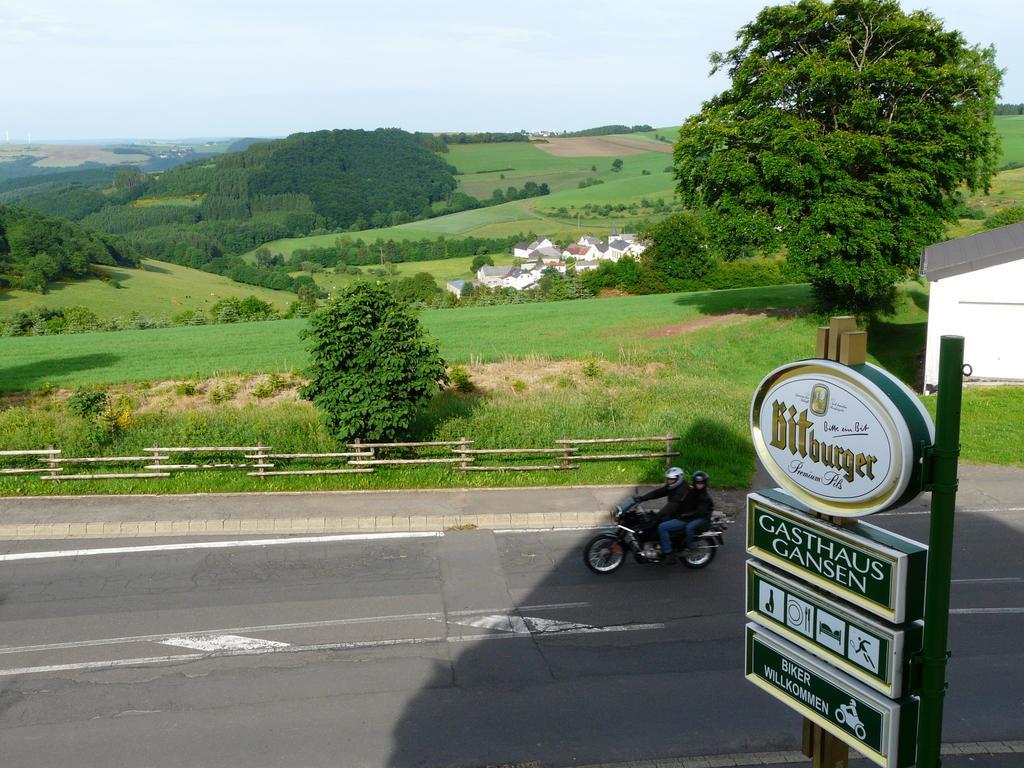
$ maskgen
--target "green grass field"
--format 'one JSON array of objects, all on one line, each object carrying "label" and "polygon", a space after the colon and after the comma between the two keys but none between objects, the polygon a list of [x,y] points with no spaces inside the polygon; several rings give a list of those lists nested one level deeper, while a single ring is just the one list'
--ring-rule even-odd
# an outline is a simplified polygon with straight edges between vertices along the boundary
[{"label": "green grass field", "polygon": [[[469,280],[476,276],[469,270],[474,256],[427,261],[404,262],[393,265],[396,278],[410,277],[421,272],[425,272],[432,275],[439,287],[443,287],[448,280],[462,279]],[[359,275],[338,274],[330,269],[310,275],[321,289],[332,292],[355,281],[373,277],[369,266],[360,268],[364,271]],[[496,263],[511,263],[511,254],[504,253],[495,258]],[[305,272],[293,272],[293,276],[309,274]]]},{"label": "green grass field", "polygon": [[[422,318],[450,362],[464,362],[483,390],[467,397],[448,391],[435,398],[413,430],[417,439],[453,439],[470,435],[480,447],[538,447],[564,436],[593,437],[675,433],[681,437],[682,465],[708,469],[720,487],[748,484],[753,471],[753,456],[746,419],[752,391],[765,373],[781,363],[811,355],[818,318],[781,313],[761,314],[760,309],[798,307],[810,298],[805,285],[771,288],[425,312]],[[199,381],[217,371],[301,369],[306,360],[298,335],[303,321],[57,337],[0,339],[0,380],[8,390],[39,387],[46,382],[69,386],[128,380],[149,381],[183,378]],[[107,445],[95,446],[81,420],[67,413],[57,395],[38,394],[0,411],[0,449],[56,444],[70,455],[129,455],[150,444],[248,444],[257,440],[283,451],[328,450],[334,446],[309,403],[287,401],[214,404],[202,398],[185,408],[159,405],[132,417],[130,426]],[[160,485],[121,480],[52,487],[32,478],[0,478],[0,494],[64,492],[170,492],[488,485],[539,485],[571,482],[630,483],[657,480],[659,461],[589,463],[574,473],[475,474],[470,478],[443,468],[424,467],[358,477],[284,478],[263,482],[231,474],[208,473],[177,477]],[[1022,465],[1021,438],[1012,426],[1024,420],[1024,389],[1000,388],[964,392],[963,460]],[[898,313],[869,327],[871,359],[913,382],[925,333],[924,287],[908,283]],[[127,398],[135,409],[162,387],[138,384]],[[997,451],[990,447],[992,434],[1002,435]]]},{"label": "green grass field", "polygon": [[143,269],[103,267],[104,271],[122,287],[116,289],[110,282],[94,279],[52,283],[45,294],[16,290],[0,291],[0,318],[38,306],[54,308],[76,305],[88,307],[101,318],[125,316],[134,311],[148,317],[170,317],[187,309],[206,310],[222,298],[254,295],[271,303],[279,310],[285,310],[296,295],[289,292],[276,291],[238,283],[228,278],[164,262],[143,260]]},{"label": "green grass field", "polygon": [[995,124],[1002,140],[1002,156],[999,162],[1000,166],[1007,163],[1019,163],[1024,164],[1024,116],[1016,115],[1001,115],[995,117]]},{"label": "green grass field", "polygon": [[488,200],[496,187],[504,190],[509,186],[521,187],[526,181],[548,184],[552,192],[576,188],[579,182],[591,177],[607,181],[638,176],[646,169],[652,174],[660,172],[671,163],[671,155],[656,151],[622,156],[623,166],[621,171],[615,173],[610,166],[615,156],[558,157],[547,153],[535,145],[523,143],[453,145],[443,158],[459,170],[459,189],[475,197]]},{"label": "green grass field", "polygon": [[[442,354],[450,362],[492,361],[533,356],[560,359],[598,355],[611,359],[639,359],[690,337],[659,334],[659,330],[697,319],[704,314],[745,311],[765,306],[781,308],[799,306],[809,301],[807,286],[780,287],[697,293],[608,298],[598,300],[424,311],[420,317],[425,327],[439,340]],[[253,372],[302,368],[306,365],[306,352],[297,338],[305,320],[280,321],[57,336],[0,338],[0,391],[17,391],[36,388],[46,383],[67,387],[215,374],[219,372]],[[713,357],[712,349],[699,358]]]}]

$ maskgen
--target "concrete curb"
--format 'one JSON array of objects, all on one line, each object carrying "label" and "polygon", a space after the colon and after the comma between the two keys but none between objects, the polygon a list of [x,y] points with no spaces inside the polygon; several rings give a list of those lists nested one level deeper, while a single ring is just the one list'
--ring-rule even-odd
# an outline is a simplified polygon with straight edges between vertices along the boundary
[{"label": "concrete curb", "polygon": [[594,512],[558,512],[404,515],[366,515],[337,517],[159,520],[104,522],[39,523],[0,526],[0,540],[147,537],[200,535],[293,534],[392,532],[427,532],[466,529],[565,529],[597,527],[609,523],[609,513],[603,510]]}]

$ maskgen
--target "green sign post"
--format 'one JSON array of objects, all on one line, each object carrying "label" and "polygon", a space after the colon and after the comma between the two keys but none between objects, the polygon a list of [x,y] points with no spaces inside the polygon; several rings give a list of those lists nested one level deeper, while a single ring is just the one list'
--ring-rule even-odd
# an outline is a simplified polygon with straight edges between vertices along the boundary
[{"label": "green sign post", "polygon": [[904,694],[906,655],[920,649],[921,625],[919,621],[900,628],[872,620],[756,561],[747,560],[747,616],[838,667],[842,671],[891,698],[899,698]]},{"label": "green sign post", "polygon": [[927,549],[919,544],[866,523],[857,523],[840,528],[798,511],[781,500],[796,503],[784,494],[772,490],[748,494],[747,545],[748,553],[884,619],[897,623],[920,618],[923,614],[923,594]]},{"label": "green sign post", "polygon": [[880,765],[898,768],[912,764],[916,713],[916,701],[897,702],[879,695],[847,677],[836,673],[826,664],[756,624],[748,624],[746,634],[746,678],[806,717],[824,727]]},{"label": "green sign post", "polygon": [[931,551],[928,564],[925,603],[925,624],[921,657],[920,720],[918,732],[917,758],[919,768],[939,768],[945,686],[952,554],[961,414],[964,338],[959,336],[942,336],[940,347],[938,396],[936,406],[936,439],[930,458],[930,473],[926,473],[925,484],[932,492],[929,546]]},{"label": "green sign post", "polygon": [[[935,425],[914,393],[892,375],[866,362],[866,337],[851,318],[833,318],[830,327],[819,329],[816,358],[783,365],[768,374],[753,395],[750,414],[751,435],[760,461],[779,487],[748,495],[747,552],[758,560],[748,561],[746,615],[756,623],[747,627],[747,679],[804,714],[804,754],[813,758],[815,768],[846,766],[848,743],[885,768],[939,768],[945,683],[951,568],[959,441],[964,339],[942,336]],[[932,491],[929,547],[854,519],[910,502],[920,491]]]}]

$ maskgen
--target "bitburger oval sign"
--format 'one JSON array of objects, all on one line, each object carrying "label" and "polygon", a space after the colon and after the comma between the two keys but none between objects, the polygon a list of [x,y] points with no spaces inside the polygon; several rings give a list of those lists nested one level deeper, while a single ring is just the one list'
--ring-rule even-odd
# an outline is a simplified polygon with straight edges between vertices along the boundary
[{"label": "bitburger oval sign", "polygon": [[915,497],[920,490],[923,449],[934,442],[934,424],[914,393],[891,374],[871,364],[848,366],[827,360],[815,359],[785,364],[767,375],[756,390],[750,411],[750,424],[755,449],[766,470],[780,486],[800,502],[820,513],[842,517],[859,517],[903,504]]}]

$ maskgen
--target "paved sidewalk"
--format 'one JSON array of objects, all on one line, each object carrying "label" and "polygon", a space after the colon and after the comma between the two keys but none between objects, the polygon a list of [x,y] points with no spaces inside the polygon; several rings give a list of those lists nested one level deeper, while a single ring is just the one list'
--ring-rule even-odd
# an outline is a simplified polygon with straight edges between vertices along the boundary
[{"label": "paved sidewalk", "polygon": [[[592,527],[607,523],[612,505],[634,492],[634,486],[576,486],[570,487],[319,492],[119,496],[0,497],[0,539],[24,539],[213,534],[322,533],[391,531],[434,531],[465,527],[499,529]],[[1024,511],[1024,469],[962,464],[958,502],[962,510]],[[733,516],[743,510],[747,489],[712,490],[718,508]],[[923,494],[904,510],[927,510],[930,494]],[[753,487],[767,487],[772,483],[759,471]]]}]

